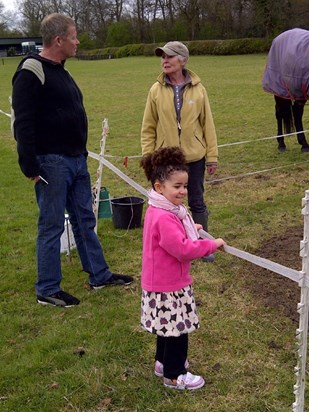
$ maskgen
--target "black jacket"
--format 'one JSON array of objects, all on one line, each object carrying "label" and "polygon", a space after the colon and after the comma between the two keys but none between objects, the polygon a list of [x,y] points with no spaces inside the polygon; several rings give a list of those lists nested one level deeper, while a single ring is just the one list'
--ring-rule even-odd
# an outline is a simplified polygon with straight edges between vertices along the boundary
[{"label": "black jacket", "polygon": [[39,175],[39,165],[36,156],[42,154],[61,154],[71,156],[83,154],[87,155],[86,145],[87,141],[87,118],[83,103],[82,93],[64,65],[45,59],[36,54],[30,54],[20,63],[13,77],[12,110],[12,120],[14,136],[16,140],[20,166],[23,173],[28,177],[33,177]]}]

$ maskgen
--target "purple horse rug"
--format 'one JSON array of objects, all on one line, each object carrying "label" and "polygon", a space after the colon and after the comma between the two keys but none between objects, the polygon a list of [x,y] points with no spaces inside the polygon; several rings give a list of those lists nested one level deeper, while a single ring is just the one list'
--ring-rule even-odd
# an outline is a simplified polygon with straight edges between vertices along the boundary
[{"label": "purple horse rug", "polygon": [[264,90],[280,97],[292,100],[304,99],[307,100],[309,93],[309,31],[303,29],[295,28],[282,33],[273,40],[268,56],[268,60],[266,66],[263,77],[262,84]]}]

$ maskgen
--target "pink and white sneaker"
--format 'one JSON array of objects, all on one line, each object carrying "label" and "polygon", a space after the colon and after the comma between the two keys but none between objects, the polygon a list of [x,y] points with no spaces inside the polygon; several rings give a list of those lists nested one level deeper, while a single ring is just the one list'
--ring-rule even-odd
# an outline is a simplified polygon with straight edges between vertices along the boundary
[{"label": "pink and white sneaker", "polygon": [[187,374],[179,375],[177,379],[178,380],[174,379],[173,380],[166,378],[164,378],[164,386],[170,388],[180,390],[195,390],[200,388],[204,386],[205,382],[205,380],[200,376],[191,374],[190,372],[185,373]]},{"label": "pink and white sneaker", "polygon": [[[156,360],[154,370],[155,375],[159,377],[163,377],[164,375],[164,368],[162,363]],[[186,369],[189,369],[189,364],[188,360],[186,360],[184,365]]]}]

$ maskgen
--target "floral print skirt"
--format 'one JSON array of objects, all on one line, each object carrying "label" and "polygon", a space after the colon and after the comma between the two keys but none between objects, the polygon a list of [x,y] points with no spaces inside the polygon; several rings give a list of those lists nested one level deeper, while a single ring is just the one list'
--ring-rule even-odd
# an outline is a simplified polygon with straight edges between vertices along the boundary
[{"label": "floral print skirt", "polygon": [[182,334],[190,333],[199,328],[199,321],[196,309],[195,299],[194,299],[192,286],[190,285],[178,291],[170,292],[149,292],[142,289],[141,312],[141,324],[142,328],[151,333],[165,337],[176,337]]}]

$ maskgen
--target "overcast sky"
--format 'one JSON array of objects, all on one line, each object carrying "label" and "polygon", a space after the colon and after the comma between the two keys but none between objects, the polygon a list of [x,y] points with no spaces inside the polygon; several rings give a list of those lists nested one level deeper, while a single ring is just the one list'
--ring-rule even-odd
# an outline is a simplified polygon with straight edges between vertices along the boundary
[{"label": "overcast sky", "polygon": [[16,8],[15,5],[15,0],[0,0],[3,4],[4,5],[6,10],[14,10]]}]

